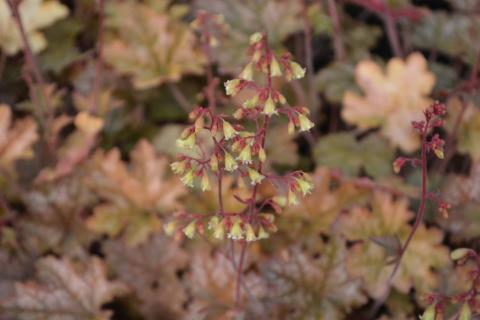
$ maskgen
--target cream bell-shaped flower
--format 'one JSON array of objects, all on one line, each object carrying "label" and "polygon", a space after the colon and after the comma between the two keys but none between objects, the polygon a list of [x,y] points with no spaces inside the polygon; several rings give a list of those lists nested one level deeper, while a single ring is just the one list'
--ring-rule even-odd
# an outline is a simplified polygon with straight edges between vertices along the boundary
[{"label": "cream bell-shaped flower", "polygon": [[259,184],[265,177],[257,171],[251,168],[247,168],[248,174],[251,181],[251,184],[254,185]]},{"label": "cream bell-shaped flower", "polygon": [[250,144],[246,144],[238,156],[237,159],[238,160],[245,164],[249,164],[252,162],[251,153],[251,148]]},{"label": "cream bell-shaped flower", "polygon": [[241,226],[241,222],[240,218],[236,217],[235,219],[234,217],[234,221],[228,234],[228,238],[229,238],[233,240],[240,240],[244,238],[244,231]]},{"label": "cream bell-shaped flower", "polygon": [[301,114],[299,114],[298,119],[299,120],[300,132],[304,132],[309,130],[314,127],[314,123],[307,117]]},{"label": "cream bell-shaped flower", "polygon": [[194,237],[196,229],[196,221],[192,221],[182,230],[185,235],[189,238],[192,239]]},{"label": "cream bell-shaped flower", "polygon": [[195,185],[193,184],[194,178],[194,171],[195,170],[191,169],[183,176],[182,175],[181,181],[183,184],[189,187],[193,187]]},{"label": "cream bell-shaped flower", "polygon": [[225,152],[224,158],[225,166],[225,170],[231,172],[237,169],[238,168],[238,164],[237,163],[231,154],[227,152]]},{"label": "cream bell-shaped flower", "polygon": [[237,132],[232,125],[228,122],[224,120],[223,119],[222,125],[223,129],[223,133],[226,140],[229,140],[234,137],[238,134]]}]

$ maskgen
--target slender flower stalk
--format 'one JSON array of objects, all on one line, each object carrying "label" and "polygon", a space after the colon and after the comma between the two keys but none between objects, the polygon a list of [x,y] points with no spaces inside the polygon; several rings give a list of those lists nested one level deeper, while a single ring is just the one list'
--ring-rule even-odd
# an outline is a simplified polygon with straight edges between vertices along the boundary
[{"label": "slender flower stalk", "polygon": [[419,164],[421,168],[421,191],[420,202],[414,223],[411,230],[402,246],[399,249],[398,255],[394,266],[386,284],[386,288],[382,297],[377,301],[372,310],[372,315],[375,315],[388,297],[395,277],[401,265],[402,260],[409,246],[424,218],[427,200],[433,200],[437,202],[439,212],[448,217],[448,211],[449,205],[437,197],[435,197],[428,192],[428,174],[427,157],[429,153],[434,153],[438,159],[444,159],[444,141],[435,133],[429,140],[429,133],[431,129],[442,126],[444,121],[440,118],[445,115],[446,111],[445,105],[435,101],[428,109],[424,111],[425,120],[421,121],[413,121],[412,126],[414,130],[418,131],[421,138],[421,154],[420,159],[400,157],[395,160],[393,164],[393,170],[398,174],[405,164],[410,164],[414,166]]}]

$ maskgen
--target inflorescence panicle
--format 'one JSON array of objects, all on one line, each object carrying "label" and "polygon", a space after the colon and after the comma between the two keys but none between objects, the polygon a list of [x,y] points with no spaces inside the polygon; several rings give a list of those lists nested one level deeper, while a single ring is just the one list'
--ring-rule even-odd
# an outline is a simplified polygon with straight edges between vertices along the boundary
[{"label": "inflorescence panicle", "polygon": [[[298,171],[279,177],[265,171],[263,164],[267,161],[268,155],[265,149],[265,143],[270,117],[284,114],[288,120],[288,131],[291,135],[297,130],[301,132],[310,130],[315,124],[308,118],[309,111],[305,106],[288,106],[287,99],[272,85],[272,78],[283,76],[287,81],[302,78],[306,72],[288,53],[278,56],[268,47],[266,34],[257,33],[251,36],[248,51],[249,60],[237,78],[225,82],[225,91],[227,96],[235,96],[247,89],[254,93],[230,116],[216,112],[211,108],[199,106],[189,113],[189,119],[194,123],[185,128],[176,142],[177,146],[187,152],[178,155],[176,161],[171,164],[172,171],[181,176],[181,180],[187,187],[199,187],[203,192],[212,190],[215,180],[218,185],[225,172],[234,176],[232,177],[248,182],[240,184],[252,189],[252,197],[245,199],[235,196],[236,200],[245,204],[245,209],[238,212],[225,212],[223,208],[219,208],[218,212],[197,214],[182,212],[176,214],[175,218],[165,225],[165,230],[168,234],[192,238],[198,233],[203,234],[207,229],[214,238],[221,239],[243,240],[248,242],[268,238],[269,234],[276,231],[275,214],[280,213],[283,206],[297,204],[299,196],[307,196],[313,188],[312,181],[308,174]],[[278,195],[265,199],[259,199],[258,185],[271,179],[278,188]],[[241,123],[251,120],[257,124],[255,132],[247,131]],[[207,150],[202,145],[205,134],[213,141],[213,147]],[[274,213],[262,212],[271,207]],[[262,74],[264,82],[256,81]],[[261,206],[256,205],[262,200]]]}]

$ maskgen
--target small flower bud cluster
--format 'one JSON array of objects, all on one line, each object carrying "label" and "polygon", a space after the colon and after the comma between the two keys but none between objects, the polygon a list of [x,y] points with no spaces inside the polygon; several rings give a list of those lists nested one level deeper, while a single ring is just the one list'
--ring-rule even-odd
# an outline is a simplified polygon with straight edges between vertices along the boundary
[{"label": "small flower bud cluster", "polygon": [[435,134],[431,139],[429,143],[428,144],[428,149],[429,151],[433,151],[435,154],[439,159],[443,159],[444,157],[444,140],[440,138],[438,134]]},{"label": "small flower bud cluster", "polygon": [[[444,158],[444,140],[436,133],[428,140],[427,138],[428,130],[443,125],[443,120],[440,118],[446,114],[446,108],[444,104],[437,102],[435,102],[424,112],[425,120],[421,121],[412,121],[412,127],[419,132],[422,137],[422,150],[424,147],[426,152],[433,152],[437,158],[442,159]],[[410,164],[412,166],[416,166],[422,163],[421,159],[402,157],[398,157],[393,163],[393,171],[398,174],[406,164]],[[430,194],[427,197],[437,203],[439,213],[446,219],[451,206],[440,198],[438,195]]]},{"label": "small flower bud cluster", "polygon": [[[266,34],[257,33],[251,36],[248,52],[249,61],[237,78],[225,83],[226,94],[233,96],[248,88],[253,93],[231,117],[221,114],[216,114],[212,108],[197,107],[188,115],[193,124],[184,129],[177,141],[177,146],[189,153],[178,155],[176,161],[171,164],[171,168],[174,173],[181,175],[181,181],[190,188],[199,185],[202,191],[212,190],[212,180],[220,184],[225,173],[232,174],[236,178],[241,178],[250,182],[244,186],[253,189],[250,198],[244,199],[234,195],[235,199],[246,205],[245,210],[238,212],[225,212],[221,206],[215,214],[197,215],[183,215],[165,226],[165,231],[170,234],[180,233],[189,238],[193,238],[196,233],[203,233],[206,225],[214,238],[221,239],[225,238],[250,242],[268,237],[270,233],[275,232],[274,215],[262,212],[264,205],[257,207],[259,193],[256,188],[266,180],[272,179],[272,175],[266,174],[264,165],[267,159],[265,144],[269,118],[280,113],[286,115],[289,121],[289,131],[309,131],[315,124],[308,118],[309,112],[306,107],[290,107],[285,98],[272,84],[272,78],[284,75],[289,80],[301,78],[306,71],[287,54],[278,57],[268,48]],[[313,188],[311,178],[305,173],[298,171],[283,177],[275,177],[280,192],[288,191],[284,196],[280,195],[264,200],[277,215],[286,204],[296,204],[299,196],[307,196]],[[246,131],[242,125],[235,121],[253,120],[256,125],[256,131],[252,132]],[[254,80],[258,72],[266,77],[265,84],[259,85]],[[207,150],[202,144],[206,134],[214,145]],[[202,16],[200,15],[197,23],[202,26]],[[201,132],[202,139],[198,138]]]},{"label": "small flower bud cluster", "polygon": [[[429,130],[437,127],[441,127],[444,123],[442,118],[446,113],[446,109],[445,105],[439,102],[434,102],[430,107],[425,110],[424,114],[425,120],[419,121],[412,121],[412,127],[419,132],[422,137],[426,136]],[[426,139],[426,148],[427,152],[432,152],[440,159],[444,159],[444,141],[438,134],[434,134],[429,141]],[[393,163],[393,171],[398,174],[404,166],[406,164],[410,164],[414,166],[420,163],[420,160],[411,158],[399,157]]]}]

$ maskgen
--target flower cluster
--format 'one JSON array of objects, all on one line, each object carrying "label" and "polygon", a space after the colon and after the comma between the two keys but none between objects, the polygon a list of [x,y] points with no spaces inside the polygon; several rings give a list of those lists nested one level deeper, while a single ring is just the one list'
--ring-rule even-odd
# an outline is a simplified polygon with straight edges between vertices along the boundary
[{"label": "flower cluster", "polygon": [[480,257],[474,250],[467,248],[459,248],[451,252],[450,258],[456,262],[458,270],[463,272],[466,276],[469,286],[467,290],[450,296],[438,293],[433,293],[427,294],[425,299],[428,305],[421,318],[423,320],[427,320],[444,319],[448,303],[449,304],[460,305],[457,308],[455,319],[464,320],[470,320],[474,314],[478,314],[480,310],[478,286],[480,282]]},{"label": "flower cluster", "polygon": [[[167,233],[181,235],[191,238],[197,233],[203,233],[208,229],[215,238],[221,239],[228,238],[234,240],[253,241],[266,238],[276,230],[275,215],[281,212],[281,208],[288,204],[292,205],[298,203],[297,196],[307,196],[313,188],[312,180],[306,173],[298,171],[282,177],[266,172],[264,164],[268,158],[265,148],[266,135],[271,117],[282,114],[288,118],[288,132],[293,133],[297,128],[300,132],[309,130],[315,125],[308,117],[308,109],[301,106],[290,106],[283,95],[273,86],[272,78],[284,75],[287,81],[304,77],[305,70],[287,54],[276,56],[268,46],[266,34],[257,33],[251,36],[248,52],[249,61],[238,77],[225,83],[226,95],[235,96],[244,90],[252,93],[231,116],[216,113],[214,108],[198,106],[188,115],[193,123],[185,129],[177,141],[177,146],[185,150],[171,166],[173,172],[182,176],[181,180],[187,186],[192,187],[199,186],[202,191],[210,191],[215,184],[218,191],[219,212],[203,214],[179,213],[165,228]],[[235,178],[248,183],[238,183],[251,189],[251,196],[245,199],[235,195],[235,199],[245,205],[244,210],[237,212],[226,212],[223,207],[221,185],[224,174],[231,174]],[[264,199],[259,199],[258,185],[269,180],[278,188],[278,195]],[[247,121],[254,121],[256,131],[247,131],[244,126]],[[206,140],[212,142],[206,147]],[[272,209],[273,213],[268,213],[268,208]]]}]

